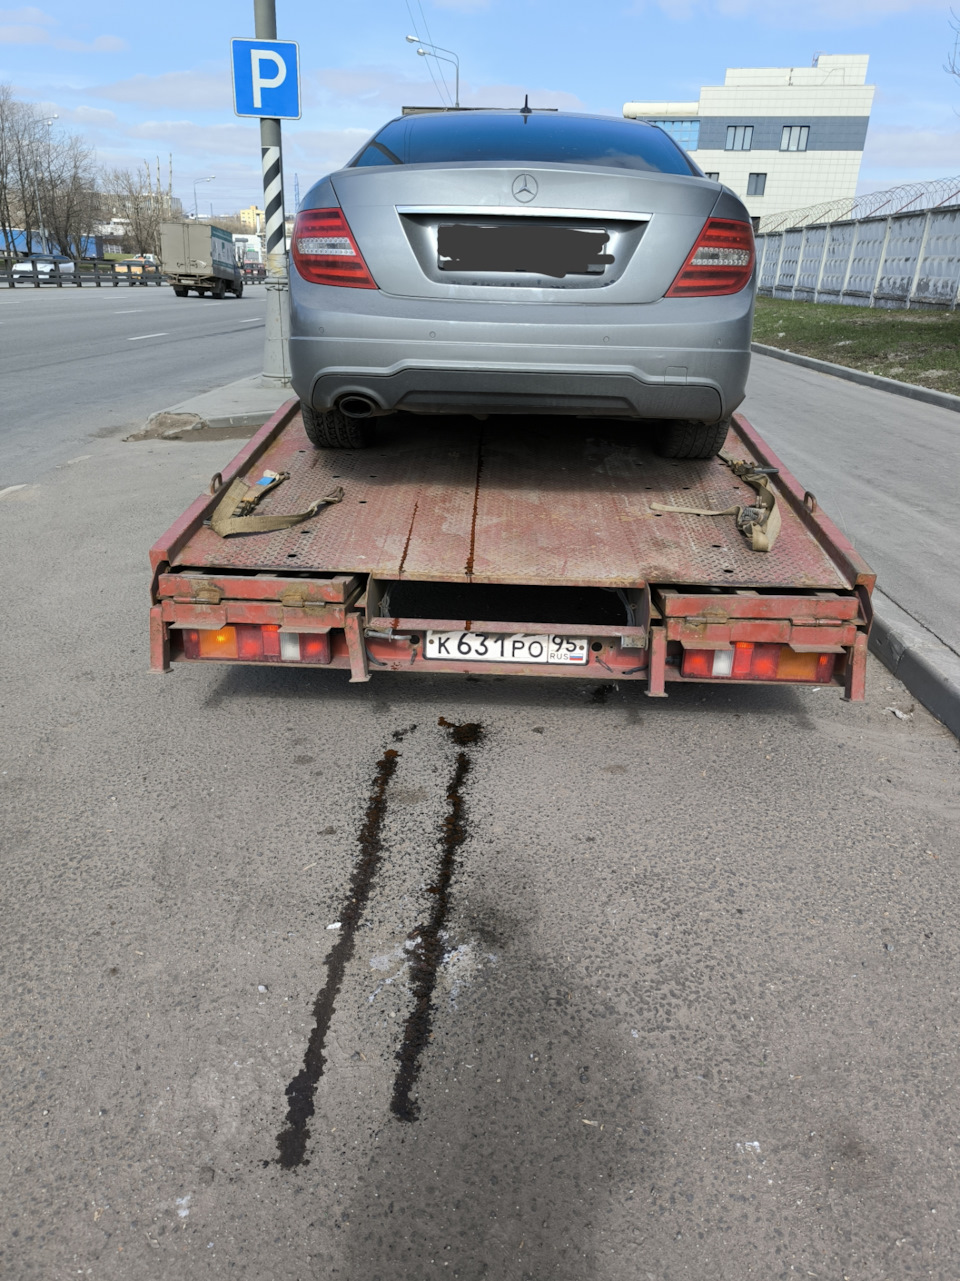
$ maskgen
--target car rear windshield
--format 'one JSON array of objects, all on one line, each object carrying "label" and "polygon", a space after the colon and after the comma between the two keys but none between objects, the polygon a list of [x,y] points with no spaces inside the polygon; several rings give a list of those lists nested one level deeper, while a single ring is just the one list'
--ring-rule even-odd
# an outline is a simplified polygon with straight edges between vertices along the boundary
[{"label": "car rear windshield", "polygon": [[375,165],[489,161],[527,164],[555,162],[688,175],[699,173],[676,143],[663,131],[644,122],[553,113],[487,112],[451,112],[410,116],[389,122],[351,162],[351,167]]}]

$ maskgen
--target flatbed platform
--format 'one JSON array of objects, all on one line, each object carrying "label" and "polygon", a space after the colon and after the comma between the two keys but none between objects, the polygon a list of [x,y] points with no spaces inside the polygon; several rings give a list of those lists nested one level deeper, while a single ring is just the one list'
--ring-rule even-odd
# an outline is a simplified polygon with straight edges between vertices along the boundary
[{"label": "flatbed platform", "polygon": [[[211,661],[209,644],[201,655],[192,634],[245,625],[326,637],[310,665],[349,666],[353,679],[368,679],[372,665],[400,670],[494,670],[545,675],[610,674],[647,680],[650,693],[663,693],[665,680],[695,679],[688,653],[733,652],[737,643],[830,654],[830,678],[859,698],[874,575],[741,415],[735,415],[723,454],[770,469],[783,525],[771,552],[754,552],[729,515],[705,517],[654,508],[722,509],[754,501],[754,492],[719,457],[697,462],[656,457],[635,424],[542,418],[401,418],[378,423],[376,443],[366,451],[315,450],[303,431],[296,401],[288,403],[242,450],[221,479],[255,479],[267,470],[290,475],[257,506],[263,516],[300,511],[340,485],[344,500],[286,531],[221,538],[207,523],[221,494],[200,497],[154,548],[154,667],[164,669],[173,660]],[[576,636],[590,640],[588,657],[567,664],[444,660],[428,656],[427,636],[441,632]],[[723,658],[699,679],[737,679]],[[273,652],[262,661],[286,661]]]},{"label": "flatbed platform", "polygon": [[[386,579],[558,586],[637,587],[649,582],[757,588],[850,589],[855,583],[849,568],[839,566],[810,525],[789,504],[782,505],[782,529],[773,554],[754,553],[731,519],[654,512],[649,504],[717,509],[751,501],[754,493],[718,459],[679,462],[663,459],[637,441],[641,433],[627,424],[604,423],[602,436],[595,423],[526,419],[521,432],[511,419],[425,421],[407,414],[402,425],[383,426],[377,446],[361,451],[316,451],[307,440],[297,412],[256,458],[260,468],[290,473],[290,480],[265,498],[257,510],[264,515],[305,509],[319,496],[342,484],[345,500],[300,527],[276,533],[224,539],[201,525],[172,561],[183,568],[279,571],[313,567]],[[739,459],[766,462],[741,418],[729,435],[725,451]]]}]

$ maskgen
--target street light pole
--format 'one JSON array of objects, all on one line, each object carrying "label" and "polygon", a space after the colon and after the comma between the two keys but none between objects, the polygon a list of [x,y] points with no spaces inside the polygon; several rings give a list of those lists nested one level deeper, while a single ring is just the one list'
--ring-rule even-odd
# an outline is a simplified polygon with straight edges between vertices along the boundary
[{"label": "street light pole", "polygon": [[197,185],[201,182],[209,182],[215,180],[215,175],[210,175],[212,176],[199,178],[193,181],[194,203],[194,219],[198,218],[198,208]]},{"label": "street light pole", "polygon": [[[261,117],[260,124],[263,182],[266,262],[266,303],[263,382],[269,385],[290,386],[290,374],[287,348],[289,279],[288,281],[282,177],[282,151],[281,122],[279,118]],[[254,0],[255,20],[255,37],[275,41],[277,33],[275,0]]]},{"label": "street light pole", "polygon": [[[52,253],[44,224],[37,176],[37,172],[40,162],[39,152],[35,161],[33,174],[35,197],[37,208],[37,214],[40,230],[43,254],[48,255]],[[57,113],[43,121],[47,129],[47,148],[49,152],[50,128],[54,120],[59,119]]]},{"label": "street light pole", "polygon": [[[455,108],[459,110],[459,59],[457,54],[452,51],[428,42],[420,41],[417,36],[405,36],[407,43],[415,43],[423,47],[418,47],[417,52],[419,56],[432,56],[438,60],[446,61],[455,67]],[[442,57],[441,54],[449,54],[449,57]],[[434,51],[428,54],[427,50]]]}]

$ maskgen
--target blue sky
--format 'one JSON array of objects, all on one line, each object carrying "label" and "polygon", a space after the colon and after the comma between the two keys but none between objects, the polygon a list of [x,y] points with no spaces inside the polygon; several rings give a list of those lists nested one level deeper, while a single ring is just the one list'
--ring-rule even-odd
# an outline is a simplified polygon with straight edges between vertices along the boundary
[{"label": "blue sky", "polygon": [[[364,0],[360,5],[277,0],[278,36],[300,42],[304,118],[284,126],[287,207],[292,209],[294,173],[304,192],[316,177],[340,165],[371,132],[405,105],[440,101],[427,64],[403,38],[410,32],[457,51],[461,62],[461,100],[464,105],[520,105],[527,91],[532,103],[620,115],[624,100],[695,99],[701,85],[722,83],[725,67],[808,65],[816,52],[870,54],[869,77],[877,92],[861,177],[861,190],[960,173],[960,84],[942,69],[954,43],[949,5],[931,0],[467,0]],[[215,182],[201,185],[201,212],[228,213],[261,197],[257,122],[237,119],[232,111],[228,40],[253,34],[253,0],[167,0],[155,9],[120,1],[76,5],[53,0],[39,6],[0,7],[0,82],[59,116],[57,126],[85,135],[103,164],[130,166],[159,156],[165,180],[168,153],[173,152],[175,193],[192,207],[194,178],[215,174]]]}]

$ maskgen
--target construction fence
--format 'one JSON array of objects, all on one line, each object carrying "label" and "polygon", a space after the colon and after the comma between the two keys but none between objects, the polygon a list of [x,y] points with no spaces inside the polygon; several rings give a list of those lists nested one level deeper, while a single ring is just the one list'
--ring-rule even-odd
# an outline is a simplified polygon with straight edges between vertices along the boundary
[{"label": "construction fence", "polygon": [[758,234],[759,293],[767,297],[885,308],[956,308],[960,286],[960,205],[883,216],[823,223]]}]

